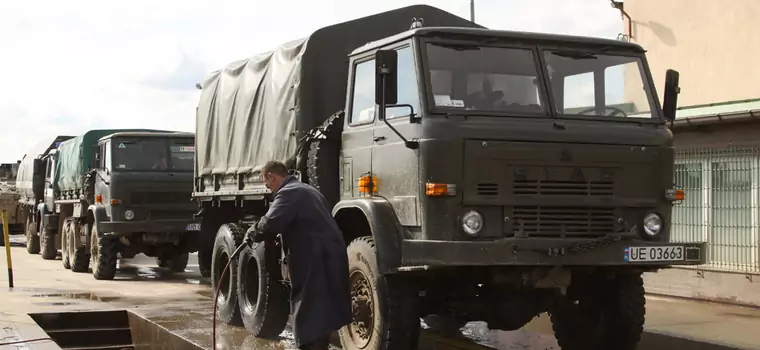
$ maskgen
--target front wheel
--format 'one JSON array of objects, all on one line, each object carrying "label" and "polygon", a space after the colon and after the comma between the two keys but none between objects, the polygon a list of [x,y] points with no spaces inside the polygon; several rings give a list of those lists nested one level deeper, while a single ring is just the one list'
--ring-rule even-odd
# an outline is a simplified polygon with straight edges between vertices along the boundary
[{"label": "front wheel", "polygon": [[246,247],[241,253],[238,260],[237,287],[240,311],[245,328],[254,336],[269,339],[277,337],[285,329],[290,314],[289,295],[289,290],[280,280],[278,271],[279,267],[276,259],[266,259],[266,250],[268,243],[261,243],[250,247]]},{"label": "front wheel", "polygon": [[103,235],[99,236],[96,224],[91,228],[90,264],[92,269],[92,273],[95,279],[100,280],[112,280],[115,276],[117,267],[118,249],[118,238],[114,236]]},{"label": "front wheel", "polygon": [[574,297],[565,297],[557,299],[550,311],[550,315],[556,339],[563,350],[599,350],[608,349],[635,350],[640,340],[645,320],[645,293],[641,273],[620,275],[612,280],[591,281],[588,286],[584,285]]},{"label": "front wheel", "polygon": [[56,233],[52,232],[48,230],[43,230],[39,238],[40,246],[40,254],[43,260],[55,260],[57,257],[56,237]]},{"label": "front wheel", "polygon": [[26,220],[26,231],[25,229],[26,247],[28,254],[39,254],[40,250],[40,239],[37,234],[37,230],[36,223],[35,224],[30,216],[28,216]]},{"label": "front wheel", "polygon": [[339,332],[342,348],[346,350],[371,349],[384,350],[388,349],[397,350],[416,349],[420,331],[418,290],[407,280],[392,276],[384,277],[379,274],[374,241],[371,237],[361,237],[354,240],[348,247],[349,276],[350,278],[353,319],[351,323],[341,328]]}]

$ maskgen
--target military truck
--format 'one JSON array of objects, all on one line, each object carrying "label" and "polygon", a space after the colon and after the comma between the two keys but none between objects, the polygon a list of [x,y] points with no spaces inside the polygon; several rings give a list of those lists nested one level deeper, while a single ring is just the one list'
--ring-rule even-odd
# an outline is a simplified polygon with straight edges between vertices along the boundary
[{"label": "military truck", "polygon": [[58,148],[61,142],[73,138],[73,136],[64,135],[60,135],[55,137],[47,138],[41,141],[29,150],[22,158],[17,170],[17,175],[15,184],[18,192],[18,201],[20,212],[23,217],[24,227],[24,231],[26,238],[26,249],[29,254],[39,254],[41,249],[39,232],[41,232],[42,215],[38,211],[38,205],[43,202],[44,197],[46,164],[50,156],[50,152]]},{"label": "military truck", "polygon": [[[18,202],[19,195],[18,195],[15,183],[19,161],[18,163],[8,163],[0,164],[0,213],[6,211],[6,217],[9,234],[16,234],[23,233],[25,216]],[[4,232],[4,227],[0,220],[0,234],[1,236]],[[0,235],[0,245],[4,247],[5,241]]]},{"label": "military truck", "polygon": [[288,309],[288,251],[281,238],[244,248],[238,260],[232,259],[230,278],[220,279],[220,274],[249,229],[266,211],[272,196],[260,180],[261,166],[271,159],[286,162],[293,175],[319,189],[329,201],[347,243],[354,321],[339,331],[343,349],[406,349],[416,347],[421,317],[437,315],[459,326],[469,321],[486,321],[491,329],[516,330],[544,311],[549,313],[562,349],[634,349],[640,338],[645,312],[642,274],[670,266],[704,264],[705,242],[670,243],[671,207],[686,195],[673,182],[674,157],[673,138],[668,123],[674,119],[679,73],[668,70],[661,107],[643,49],[637,44],[597,38],[490,30],[433,7],[411,6],[319,29],[305,39],[293,41],[268,52],[230,64],[204,78],[197,111],[194,197],[201,203],[201,231],[217,238],[201,245],[199,265],[210,271],[213,288],[220,286],[219,320],[244,326],[257,337],[278,335],[286,325]]},{"label": "military truck", "polygon": [[188,253],[197,251],[196,232],[201,227],[191,218],[197,209],[190,197],[192,190],[192,167],[194,155],[194,134],[154,130],[92,130],[64,142],[48,156],[45,198],[38,210],[43,213],[44,233],[41,237],[42,258],[55,257],[55,246],[61,246],[63,266],[75,272],[87,272],[90,268],[95,279],[114,279],[116,270],[118,254],[129,259],[140,252],[157,259],[159,266],[168,267],[174,271],[184,271],[188,260]]}]

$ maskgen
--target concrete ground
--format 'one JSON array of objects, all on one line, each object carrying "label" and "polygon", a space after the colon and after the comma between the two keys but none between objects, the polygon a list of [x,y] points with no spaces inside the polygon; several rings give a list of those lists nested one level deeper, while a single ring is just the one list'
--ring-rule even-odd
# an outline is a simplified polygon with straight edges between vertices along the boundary
[{"label": "concrete ground", "polygon": [[[133,259],[121,261],[119,273],[114,281],[97,281],[88,273],[76,273],[63,269],[60,260],[46,261],[35,255],[29,255],[22,247],[12,247],[15,289],[7,289],[7,277],[1,268],[0,277],[0,343],[21,339],[46,338],[45,334],[26,314],[52,312],[124,309],[159,326],[137,330],[142,336],[143,348],[185,348],[185,346],[169,345],[166,336],[159,333],[168,331],[195,344],[194,348],[211,349],[211,292],[208,279],[199,275],[196,255],[192,255],[187,272],[175,274],[157,267],[153,259],[140,255]],[[639,348],[651,350],[681,348],[690,349],[760,349],[760,336],[754,333],[760,326],[760,310],[717,304],[650,296],[647,300],[647,314],[646,331]],[[490,331],[483,324],[474,322],[463,328],[460,336],[444,336],[431,331],[423,332],[421,349],[559,349],[551,332],[551,325],[543,314],[521,330],[513,332]],[[279,342],[264,341],[248,335],[244,329],[220,325],[217,331],[217,349],[247,348],[252,349],[294,349],[292,337],[286,330]],[[43,341],[29,344],[29,349],[58,349],[53,343]],[[0,266],[5,267],[5,250],[0,248]],[[0,345],[0,350],[13,349],[17,347]],[[158,347],[159,337],[165,344]]]}]

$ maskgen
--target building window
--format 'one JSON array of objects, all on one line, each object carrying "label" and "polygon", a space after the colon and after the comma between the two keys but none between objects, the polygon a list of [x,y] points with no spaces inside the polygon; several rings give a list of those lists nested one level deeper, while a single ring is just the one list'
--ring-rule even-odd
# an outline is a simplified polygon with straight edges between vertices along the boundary
[{"label": "building window", "polygon": [[708,266],[714,268],[746,272],[760,272],[758,261],[758,192],[760,169],[759,150],[733,149],[695,149],[679,151],[675,168],[675,183],[684,188],[687,194],[686,200],[674,206],[671,241],[708,241]]}]

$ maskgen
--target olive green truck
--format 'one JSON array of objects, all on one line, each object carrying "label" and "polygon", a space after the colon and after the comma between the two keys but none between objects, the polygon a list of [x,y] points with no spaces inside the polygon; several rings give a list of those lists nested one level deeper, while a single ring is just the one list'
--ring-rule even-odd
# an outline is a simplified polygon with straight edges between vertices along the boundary
[{"label": "olive green truck", "polygon": [[118,255],[128,259],[140,253],[156,258],[158,265],[176,271],[184,271],[188,263],[188,254],[197,251],[199,223],[192,218],[198,207],[191,200],[194,153],[194,135],[190,133],[137,129],[116,129],[112,130],[90,130],[75,137],[60,137],[42,152],[35,152],[29,162],[22,161],[18,184],[23,195],[20,201],[27,213],[27,250],[32,254],[39,253],[43,259],[56,259],[60,249],[64,268],[77,272],[91,272],[96,279],[113,279],[116,275]]},{"label": "olive green truck", "polygon": [[675,117],[679,73],[667,71],[663,101],[658,98],[643,48],[633,43],[596,38],[491,30],[430,6],[411,6],[319,29],[307,38],[283,44],[272,51],[232,63],[205,77],[197,110],[194,197],[199,203],[203,242],[199,248],[199,267],[222,291],[218,299],[220,321],[245,325],[253,334],[264,337],[278,335],[287,324],[288,250],[281,239],[265,243],[231,264],[232,276],[221,281],[220,273],[249,228],[266,212],[272,196],[258,177],[263,163],[273,159],[285,162],[296,177],[322,190],[343,233],[349,258],[354,320],[339,331],[343,349],[408,349],[416,347],[421,317],[434,315],[460,326],[469,321],[486,321],[491,329],[515,330],[547,311],[562,349],[634,349],[640,338],[646,312],[642,274],[675,265],[697,265],[705,262],[705,242],[670,242],[673,205],[685,196],[673,182],[674,162],[673,135],[668,125]]}]

